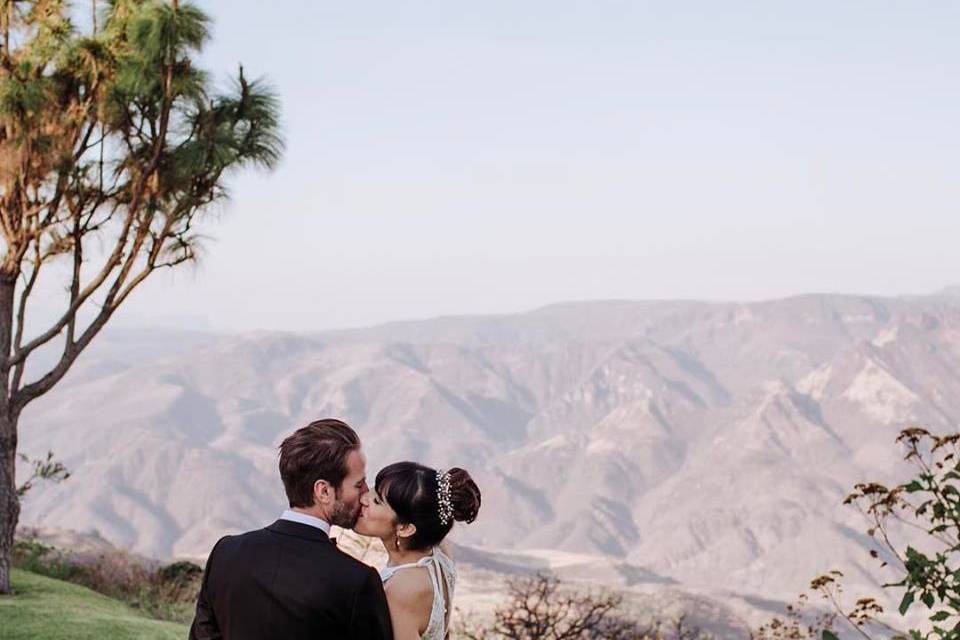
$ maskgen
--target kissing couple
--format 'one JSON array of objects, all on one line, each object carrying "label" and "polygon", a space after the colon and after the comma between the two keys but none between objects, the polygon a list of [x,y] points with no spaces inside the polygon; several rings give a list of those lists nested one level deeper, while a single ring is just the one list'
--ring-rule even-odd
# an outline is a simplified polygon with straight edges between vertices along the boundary
[{"label": "kissing couple", "polygon": [[[473,522],[481,505],[480,490],[467,472],[456,468],[441,472],[413,462],[397,462],[379,471],[371,493],[366,481],[366,461],[357,432],[339,419],[322,419],[301,428],[285,439],[279,447],[279,469],[290,507],[267,528],[219,539],[208,557],[189,639],[194,640],[261,640],[282,638],[292,640],[443,640],[449,637],[450,613],[457,573],[444,539],[456,521]],[[338,549],[329,535],[331,524],[382,540],[388,555],[387,565],[378,571]]]}]

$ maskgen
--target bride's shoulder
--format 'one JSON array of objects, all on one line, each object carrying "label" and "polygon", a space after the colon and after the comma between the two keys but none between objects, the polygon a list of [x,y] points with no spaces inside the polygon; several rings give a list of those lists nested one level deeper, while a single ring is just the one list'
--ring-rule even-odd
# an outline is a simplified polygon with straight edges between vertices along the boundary
[{"label": "bride's shoulder", "polygon": [[409,607],[431,601],[433,596],[432,584],[426,568],[413,567],[408,569],[396,572],[384,585],[388,598],[393,602],[400,603]]}]

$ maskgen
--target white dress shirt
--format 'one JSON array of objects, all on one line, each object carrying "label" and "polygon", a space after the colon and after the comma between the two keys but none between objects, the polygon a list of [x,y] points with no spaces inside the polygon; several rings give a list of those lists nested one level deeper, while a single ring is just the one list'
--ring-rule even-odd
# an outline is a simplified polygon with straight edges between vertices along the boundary
[{"label": "white dress shirt", "polygon": [[306,514],[288,509],[281,514],[280,519],[291,521],[311,526],[320,529],[329,536],[331,525],[322,519]]}]

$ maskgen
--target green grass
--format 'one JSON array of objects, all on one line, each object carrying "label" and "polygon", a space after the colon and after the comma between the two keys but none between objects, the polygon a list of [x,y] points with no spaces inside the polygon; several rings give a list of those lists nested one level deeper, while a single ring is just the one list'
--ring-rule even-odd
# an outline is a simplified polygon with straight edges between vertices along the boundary
[{"label": "green grass", "polygon": [[15,596],[0,596],[0,640],[98,640],[106,638],[113,640],[141,639],[146,640],[184,640],[187,636],[187,626],[151,619],[124,604],[83,587],[56,580],[14,568],[11,575]]}]

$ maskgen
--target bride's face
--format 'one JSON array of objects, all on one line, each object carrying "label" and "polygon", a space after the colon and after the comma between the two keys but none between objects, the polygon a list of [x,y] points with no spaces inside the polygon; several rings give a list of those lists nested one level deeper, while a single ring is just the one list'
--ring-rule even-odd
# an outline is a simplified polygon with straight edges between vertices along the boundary
[{"label": "bride's face", "polygon": [[354,529],[356,533],[366,536],[384,539],[395,537],[397,530],[397,515],[384,498],[377,494],[374,489],[365,493],[361,499],[361,513]]}]

